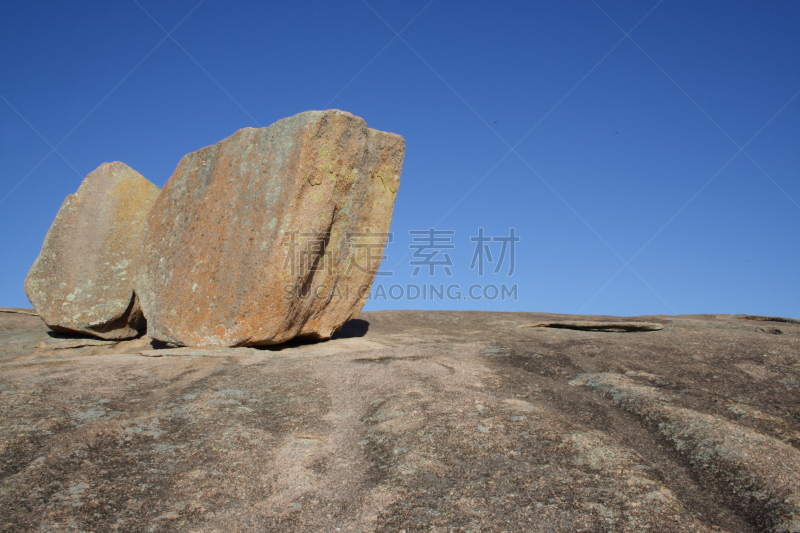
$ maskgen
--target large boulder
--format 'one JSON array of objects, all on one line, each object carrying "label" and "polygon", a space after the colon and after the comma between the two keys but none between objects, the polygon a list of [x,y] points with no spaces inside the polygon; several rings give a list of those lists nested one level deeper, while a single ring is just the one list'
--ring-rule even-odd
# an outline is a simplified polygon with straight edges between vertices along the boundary
[{"label": "large boulder", "polygon": [[160,193],[160,189],[137,172],[121,162],[103,163],[86,177],[76,193],[66,198],[45,238],[42,250],[28,274],[25,284],[26,294],[45,323],[55,331],[88,334],[105,339],[122,339],[135,337],[144,326],[142,314],[133,290],[133,267],[137,263],[148,213]]},{"label": "large boulder", "polygon": [[363,119],[338,110],[304,112],[261,129],[245,128],[218,143],[185,156],[165,186],[149,217],[135,288],[147,320],[149,337],[176,345],[197,346],[239,346],[281,343],[297,336],[325,339],[362,310],[385,247],[404,156],[404,140],[398,135],[369,129]]}]

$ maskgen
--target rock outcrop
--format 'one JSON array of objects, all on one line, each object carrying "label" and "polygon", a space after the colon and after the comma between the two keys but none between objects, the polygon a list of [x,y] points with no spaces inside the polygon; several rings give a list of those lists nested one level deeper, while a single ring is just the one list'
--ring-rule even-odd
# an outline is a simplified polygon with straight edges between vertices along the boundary
[{"label": "rock outcrop", "polygon": [[307,111],[261,129],[245,128],[218,143],[184,156],[150,213],[135,286],[148,324],[149,337],[177,345],[200,346],[239,346],[281,343],[297,336],[327,338],[362,309],[381,259],[388,233],[404,155],[404,140],[400,136],[367,128],[366,121],[343,111]]},{"label": "rock outcrop", "polygon": [[25,284],[26,294],[45,323],[55,331],[88,334],[105,339],[122,339],[134,337],[145,324],[133,290],[133,266],[137,263],[147,216],[160,192],[159,188],[122,162],[103,163],[86,177],[76,193],[66,198],[46,236],[41,252],[28,274]]},{"label": "rock outcrop", "polygon": [[[759,323],[729,315],[658,316],[621,318],[475,311],[364,311],[325,343],[289,343],[269,349],[153,346],[147,337],[98,346],[52,339],[38,317],[0,311],[0,481],[0,531],[307,532],[529,532],[786,533],[800,530],[800,323],[781,322],[782,336],[759,330]],[[663,330],[622,332],[525,327],[531,323],[660,323]]]}]

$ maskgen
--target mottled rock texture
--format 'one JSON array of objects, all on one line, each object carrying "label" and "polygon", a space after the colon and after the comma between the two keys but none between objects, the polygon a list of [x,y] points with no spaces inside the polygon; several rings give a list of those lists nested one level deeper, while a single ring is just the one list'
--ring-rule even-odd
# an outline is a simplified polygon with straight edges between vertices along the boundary
[{"label": "mottled rock texture", "polygon": [[55,331],[88,334],[105,339],[122,339],[134,337],[145,324],[133,290],[133,267],[137,259],[148,214],[161,190],[137,172],[121,162],[103,163],[86,177],[76,193],[66,198],[46,236],[41,252],[28,274],[25,284],[26,294],[45,323]]},{"label": "mottled rock texture", "polygon": [[297,336],[329,338],[344,322],[357,315],[365,302],[386,241],[404,157],[404,140],[398,135],[369,129],[363,119],[337,110],[304,112],[261,129],[245,128],[218,143],[184,156],[150,214],[136,287],[151,338],[182,346],[239,346],[280,343]]},{"label": "mottled rock texture", "polygon": [[[290,342],[280,346],[167,348],[144,337],[104,346],[77,346],[49,333],[38,317],[0,311],[0,532],[305,533],[468,533],[783,533],[800,531],[800,323],[778,322],[782,335],[763,330],[764,322],[724,315],[597,317],[526,313],[385,311],[364,312],[323,343]],[[661,323],[659,331],[591,331],[523,326],[573,321],[603,323]]]}]

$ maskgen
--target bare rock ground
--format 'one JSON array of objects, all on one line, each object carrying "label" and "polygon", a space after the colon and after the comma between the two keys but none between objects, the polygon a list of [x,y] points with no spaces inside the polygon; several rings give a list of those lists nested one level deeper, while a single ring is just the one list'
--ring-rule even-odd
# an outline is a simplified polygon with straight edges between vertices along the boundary
[{"label": "bare rock ground", "polygon": [[258,348],[170,349],[145,337],[111,344],[51,333],[30,310],[0,309],[0,531],[174,531],[577,532],[800,531],[800,324],[761,317],[721,315],[619,318],[516,313],[399,311],[363,313],[329,341]]}]

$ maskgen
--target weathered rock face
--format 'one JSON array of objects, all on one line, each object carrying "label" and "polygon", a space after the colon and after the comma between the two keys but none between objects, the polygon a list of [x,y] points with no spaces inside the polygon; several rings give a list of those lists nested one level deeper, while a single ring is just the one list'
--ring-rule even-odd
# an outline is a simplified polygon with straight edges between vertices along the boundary
[{"label": "weathered rock face", "polygon": [[[0,310],[0,358],[3,393],[0,397],[0,531],[187,531],[354,532],[393,533],[404,531],[544,532],[771,533],[800,531],[800,323],[721,315],[610,317],[487,312],[370,311],[345,325],[329,342],[279,346],[272,350],[215,347],[153,348],[146,337],[108,345],[51,339],[38,317]],[[598,324],[663,324],[659,331],[555,329],[528,325],[588,321]]]},{"label": "weathered rock face", "polygon": [[299,335],[325,339],[362,309],[385,247],[404,156],[404,140],[398,135],[368,129],[364,120],[339,110],[304,112],[261,129],[245,128],[216,144],[184,156],[150,214],[135,288],[148,322],[148,336],[162,341],[189,346],[237,346],[280,343]]},{"label": "weathered rock face", "polygon": [[46,236],[42,250],[30,271],[25,282],[26,294],[45,323],[55,331],[90,334],[105,339],[122,339],[134,337],[145,324],[133,290],[133,267],[137,263],[147,216],[161,190],[123,162],[103,163],[86,177],[76,193],[66,198]]}]

